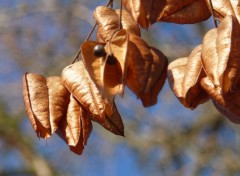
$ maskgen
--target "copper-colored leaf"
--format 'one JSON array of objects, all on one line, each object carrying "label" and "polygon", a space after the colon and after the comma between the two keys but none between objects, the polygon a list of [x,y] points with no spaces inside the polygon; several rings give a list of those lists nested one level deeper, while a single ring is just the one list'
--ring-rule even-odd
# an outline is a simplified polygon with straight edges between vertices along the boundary
[{"label": "copper-colored leaf", "polygon": [[201,79],[206,76],[206,75],[203,69],[201,61],[201,45],[199,45],[192,51],[189,57],[190,58],[181,58],[174,61],[169,65],[168,70],[168,77],[170,86],[176,96],[184,106],[192,109],[196,108],[199,104],[201,104],[205,102],[209,99],[209,97],[201,87],[200,84]]},{"label": "copper-colored leaf", "polygon": [[123,4],[125,8],[132,16],[138,23],[141,27],[146,28],[150,27],[150,25],[157,21],[157,19],[163,9],[163,7],[166,2],[159,0],[148,0],[150,1],[142,0],[123,0]]},{"label": "copper-colored leaf", "polygon": [[75,99],[72,94],[70,97],[70,101],[67,107],[66,106],[67,110],[66,118],[62,118],[59,124],[59,129],[58,127],[57,133],[70,147],[70,148],[73,152],[77,154],[81,154],[83,150],[85,145],[87,144],[87,140],[92,130],[92,125],[89,114],[88,113],[76,99]]},{"label": "copper-colored leaf", "polygon": [[123,124],[120,116],[114,103],[106,103],[103,98],[103,97],[99,91],[99,90],[88,74],[82,61],[81,60],[69,66],[68,66],[63,70],[62,75],[62,81],[74,96],[84,107],[85,109],[91,113],[91,119],[97,122],[105,128],[115,134],[119,135],[123,135]]},{"label": "copper-colored leaf", "polygon": [[46,138],[50,137],[51,133],[51,129],[49,117],[49,111],[48,92],[48,88],[47,86],[45,77],[36,74],[26,73],[23,77],[23,95],[27,114],[31,123],[33,128],[37,134],[37,136],[42,138]]},{"label": "copper-colored leaf", "polygon": [[185,71],[188,61],[188,57],[183,57],[185,58],[180,58],[175,60],[168,65],[168,80],[170,87],[173,91],[175,95],[179,100],[182,104],[184,104],[184,100],[185,96],[183,93],[183,81],[185,73]]},{"label": "copper-colored leaf", "polygon": [[140,98],[145,108],[146,107],[151,106],[156,104],[157,102],[157,98],[158,94],[161,90],[165,82],[167,75],[167,71],[168,61],[166,57],[162,52],[155,48],[151,47],[150,49],[150,53],[152,54],[153,61],[150,68],[144,92],[143,93],[139,98]]},{"label": "copper-colored leaf", "polygon": [[159,21],[169,22],[181,24],[190,24],[200,22],[208,19],[211,15],[211,13],[206,4],[205,0],[197,0],[193,2],[191,2],[193,3],[181,9],[170,14],[167,13],[166,15],[162,14],[162,18],[160,15]]},{"label": "copper-colored leaf", "polygon": [[151,0],[147,1],[143,0],[123,0],[123,5],[125,6],[126,10],[130,12],[133,17],[142,27],[147,28],[152,24],[156,22],[157,21],[164,21],[178,23],[183,24],[194,23],[202,21],[207,19],[210,15],[210,13],[204,0],[181,0],[183,1],[175,0],[163,0],[165,1],[159,0]]},{"label": "copper-colored leaf", "polygon": [[129,44],[127,60],[127,86],[138,96],[136,97],[140,97],[143,92],[145,92],[146,87],[148,79],[148,74],[150,73],[151,65],[153,62],[153,57],[150,51],[150,48],[145,41],[140,38],[139,36],[132,34],[128,36],[130,40]]},{"label": "copper-colored leaf", "polygon": [[[116,10],[101,6],[97,7],[94,13],[94,17],[98,25],[97,36],[97,40],[100,42],[107,42],[112,36],[115,32],[115,31],[119,29],[119,14],[120,16],[119,10]],[[140,35],[140,31],[138,26],[131,16],[127,11],[123,10],[122,13],[122,28],[131,33],[133,33],[137,35]]]},{"label": "copper-colored leaf", "polygon": [[77,99],[85,108],[98,117],[98,121],[104,121],[103,117],[104,107],[105,109],[104,101],[100,92],[93,81],[90,77],[82,61],[80,59],[80,61],[66,67],[64,69],[62,72],[62,81],[63,83],[68,89]]},{"label": "copper-colored leaf", "polygon": [[94,48],[98,45],[102,45],[100,43],[87,41],[88,42],[84,42],[81,48],[82,52],[82,56],[84,60],[87,69],[91,77],[99,88],[102,94],[107,101],[111,103],[116,94],[122,94],[124,89],[125,71],[126,58],[127,54],[128,40],[128,35],[125,30],[121,30],[116,32],[105,46],[105,51],[106,53],[104,57],[96,57],[93,52]]},{"label": "copper-colored leaf", "polygon": [[61,118],[65,116],[66,110],[66,106],[69,100],[69,93],[65,86],[62,83],[60,77],[50,77],[46,78],[40,75],[28,73],[27,72],[23,78],[23,89],[24,99],[28,116],[33,127],[39,137],[45,138],[50,137],[51,133],[56,132],[54,131],[58,128],[58,124]]},{"label": "copper-colored leaf", "polygon": [[218,56],[216,47],[217,33],[217,29],[211,29],[213,30],[209,30],[204,37],[203,41],[202,50],[202,63],[206,73],[209,78],[216,86],[220,86],[220,81],[218,75]]},{"label": "copper-colored leaf", "polygon": [[185,73],[183,81],[183,93],[185,98],[184,102],[185,106],[187,106],[193,109],[197,107],[198,105],[206,102],[209,98],[208,94],[206,94],[204,90],[201,88],[200,83],[201,79],[207,76],[203,68],[201,60],[201,53],[202,45],[198,45],[191,53],[189,57],[188,62],[185,69]]},{"label": "copper-colored leaf", "polygon": [[235,87],[239,79],[240,69],[240,48],[239,50],[240,42],[240,26],[236,18],[232,16],[226,16],[219,26],[217,30],[218,34],[216,44],[218,56],[218,75],[223,92],[228,92]]},{"label": "copper-colored leaf", "polygon": [[236,123],[240,123],[240,89],[235,90],[237,91],[226,93],[228,94],[222,94],[222,91],[220,87],[218,87],[214,86],[214,85],[209,78],[205,77],[207,78],[202,79],[201,84],[202,86],[205,90],[211,97],[215,106],[219,111],[220,112],[229,118],[232,122]]},{"label": "copper-colored leaf", "polygon": [[160,51],[155,48],[148,46],[146,42],[142,40],[139,36],[133,34],[129,34],[129,38],[127,62],[126,64],[127,70],[127,86],[136,94],[138,98],[140,98],[144,106],[147,107],[156,104],[157,100],[157,96],[163,85],[165,81],[166,77],[166,70],[168,62],[166,57]]},{"label": "copper-colored leaf", "polygon": [[[234,15],[234,11],[231,3],[230,0],[212,0],[212,4],[214,12],[215,17],[219,19],[220,20],[221,20],[227,15]],[[211,10],[211,5],[209,0],[205,0],[208,5],[209,10]]]},{"label": "copper-colored leaf", "polygon": [[68,91],[64,85],[62,84],[61,79],[60,77],[52,76],[54,77],[50,77],[46,78],[46,83],[47,83],[49,98],[48,96],[49,102],[49,116],[51,127],[51,131],[52,133],[55,132],[58,127],[58,123],[63,116],[65,116],[66,111],[66,107],[69,101],[68,101],[70,93]]}]

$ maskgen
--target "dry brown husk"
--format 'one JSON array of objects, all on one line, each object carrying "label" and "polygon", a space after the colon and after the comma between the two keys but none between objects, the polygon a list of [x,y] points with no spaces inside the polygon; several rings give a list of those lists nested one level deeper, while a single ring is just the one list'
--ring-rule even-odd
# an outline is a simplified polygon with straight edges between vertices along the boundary
[{"label": "dry brown husk", "polygon": [[[98,25],[97,36],[97,41],[102,42],[108,42],[112,37],[114,34],[116,30],[120,29],[119,22],[120,15],[120,11],[105,7],[101,6],[98,6],[94,12],[94,17]],[[126,30],[127,32],[137,34],[135,35],[140,35],[140,30],[138,26],[138,25],[127,11],[123,10],[122,11],[122,18],[121,25],[122,23],[122,28]]]},{"label": "dry brown husk", "polygon": [[200,82],[202,78],[206,77],[206,75],[203,69],[201,59],[201,50],[202,46],[200,45],[199,45],[192,51],[189,57],[181,58],[176,60],[169,64],[168,71],[168,78],[170,86],[176,96],[179,100],[185,107],[193,109],[197,107],[198,105],[203,103],[207,101],[209,97],[201,87]]},{"label": "dry brown husk", "polygon": [[75,99],[72,94],[70,97],[70,101],[67,107],[66,106],[67,109],[66,118],[64,118],[60,121],[58,131],[57,129],[57,134],[68,144],[71,150],[72,151],[77,154],[81,155],[84,148],[84,145],[88,144],[87,143],[87,139],[88,139],[91,133],[92,129],[92,123],[90,119],[90,115],[76,99]]},{"label": "dry brown husk", "polygon": [[[118,112],[114,102],[110,103],[105,102],[103,97],[101,93],[96,85],[91,78],[86,69],[84,65],[82,59],[80,61],[66,67],[64,69],[62,73],[62,80],[64,84],[84,108],[92,114],[91,119],[97,122],[105,128],[115,134],[120,135],[124,135],[124,129],[120,114]],[[107,123],[111,120],[111,124]]]},{"label": "dry brown husk", "polygon": [[226,16],[217,29],[213,29],[208,32],[204,37],[203,41],[202,58],[203,66],[209,79],[212,81],[215,86],[220,86],[225,94],[226,93],[234,89],[239,79],[240,69],[240,61],[239,63],[240,55],[239,45],[240,39],[240,29],[239,24],[235,17],[231,16]]},{"label": "dry brown husk", "polygon": [[183,24],[195,23],[203,21],[210,17],[211,14],[207,7],[206,2],[203,0],[184,0],[180,2],[181,1],[175,0],[164,0],[166,1],[157,0],[153,1],[153,0],[148,1],[142,0],[123,0],[123,4],[125,8],[133,17],[140,25],[141,27],[146,28],[150,27],[151,25],[157,21],[162,21],[178,23]]},{"label": "dry brown husk", "polygon": [[239,87],[236,91],[227,93],[228,94],[223,94],[221,88],[214,85],[211,80],[207,77],[201,80],[201,85],[209,95],[212,99],[214,104],[217,109],[218,110],[234,123],[240,123],[240,91]]},{"label": "dry brown husk", "polygon": [[56,131],[59,122],[65,115],[66,110],[65,107],[68,103],[69,99],[69,93],[65,87],[62,83],[60,77],[50,77],[46,78],[40,75],[31,73],[26,73],[23,78],[23,93],[27,114],[29,118],[33,128],[37,134],[38,137],[45,138],[49,138],[52,133]]}]

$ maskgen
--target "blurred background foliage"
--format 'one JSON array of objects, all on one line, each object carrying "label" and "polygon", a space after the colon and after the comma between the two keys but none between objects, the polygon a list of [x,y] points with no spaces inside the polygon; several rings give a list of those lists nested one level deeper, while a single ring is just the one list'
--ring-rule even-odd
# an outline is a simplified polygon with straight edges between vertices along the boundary
[{"label": "blurred background foliage", "polygon": [[[106,1],[72,0],[0,0],[0,7],[0,175],[22,176],[33,175],[39,176],[62,175],[66,176],[89,175],[125,175],[138,176],[149,175],[153,176],[157,175],[186,176],[198,175],[203,176],[235,176],[240,175],[240,163],[239,159],[240,149],[240,139],[239,126],[231,123],[215,110],[211,102],[205,104],[192,111],[183,107],[177,100],[171,91],[167,82],[158,97],[158,104],[150,108],[143,108],[140,102],[127,88],[123,99],[117,96],[116,101],[125,124],[125,137],[115,136],[99,126],[98,124],[94,124],[94,130],[82,156],[78,156],[70,152],[66,144],[56,135],[47,140],[38,139],[29,122],[25,112],[22,96],[21,80],[24,73],[29,72],[41,74],[45,76],[60,75],[63,68],[71,62],[94,23],[92,14],[96,6],[106,4]],[[142,30],[142,36],[149,44],[161,50],[169,58],[169,62],[179,57],[187,56],[196,45],[201,43],[204,33],[215,26],[210,18],[207,22],[193,25],[181,25],[162,23],[155,24],[148,30]],[[118,7],[119,1],[115,1],[114,8]]]}]

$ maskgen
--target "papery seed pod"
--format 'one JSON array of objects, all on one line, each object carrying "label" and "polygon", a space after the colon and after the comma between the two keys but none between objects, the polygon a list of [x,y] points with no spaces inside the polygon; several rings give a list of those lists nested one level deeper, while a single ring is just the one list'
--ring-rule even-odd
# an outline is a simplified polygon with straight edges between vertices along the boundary
[{"label": "papery seed pod", "polygon": [[40,75],[30,73],[26,73],[23,79],[23,92],[26,109],[28,115],[31,123],[38,136],[42,138],[47,138],[58,128],[58,124],[61,118],[65,116],[66,111],[65,107],[68,103],[69,99],[69,93],[65,87],[62,83],[60,77],[50,77],[46,78]]},{"label": "papery seed pod", "polygon": [[186,66],[185,71],[183,82],[183,93],[185,96],[184,104],[192,109],[196,108],[198,105],[204,103],[209,100],[209,97],[201,87],[200,82],[202,78],[206,77],[206,74],[203,68],[201,60],[201,53],[202,45],[198,45],[191,53],[189,56],[188,62]]},{"label": "papery seed pod", "polygon": [[165,55],[159,50],[155,48],[151,47],[150,50],[151,55],[152,53],[153,61],[151,65],[146,84],[146,87],[144,93],[139,97],[141,100],[145,108],[156,104],[157,102],[157,97],[163,86],[165,82],[167,75],[168,60],[167,59]]},{"label": "papery seed pod", "polygon": [[42,138],[46,138],[50,137],[51,133],[51,129],[49,117],[49,109],[48,94],[48,90],[45,77],[36,74],[26,73],[23,77],[23,95],[27,114],[31,123],[33,128],[37,134],[37,136]]},{"label": "papery seed pod", "polygon": [[144,106],[147,107],[156,104],[157,100],[157,96],[163,85],[165,81],[166,77],[166,70],[168,62],[166,57],[160,51],[155,48],[149,47],[146,42],[142,40],[139,36],[133,34],[129,34],[129,43],[127,61],[126,65],[127,69],[127,86],[136,94],[138,98],[140,98]]},{"label": "papery seed pod", "polygon": [[[94,17],[98,25],[97,36],[97,41],[101,42],[105,42],[109,41],[112,36],[115,32],[115,31],[119,29],[119,24],[120,14],[119,10],[116,10],[109,8],[101,6],[98,6],[94,12]],[[140,35],[140,30],[137,23],[136,23],[128,12],[124,10],[122,10],[122,16],[121,20],[122,28],[126,30],[127,32],[137,34],[135,35]]]},{"label": "papery seed pod", "polygon": [[92,113],[97,116],[99,121],[103,121],[104,103],[104,101],[100,92],[93,81],[90,77],[82,61],[80,61],[75,63],[64,68],[62,72],[62,81],[63,83],[68,89],[77,99],[86,109]]},{"label": "papery seed pod", "polygon": [[106,57],[97,58],[97,57],[93,55],[92,51],[94,47],[99,43],[95,42],[89,42],[91,41],[84,42],[81,48],[82,52],[82,57],[84,60],[85,65],[91,77],[94,81],[100,90],[107,102],[111,103],[116,94],[123,94],[124,88],[124,82],[126,73],[125,72],[125,68],[128,44],[128,33],[124,30],[120,30],[115,33],[110,41],[106,44],[105,49],[107,53]]},{"label": "papery seed pod", "polygon": [[163,14],[158,19],[158,21],[171,22],[171,23],[184,24],[191,24],[196,23],[207,20],[211,15],[211,13],[206,4],[205,0],[197,0],[193,2],[191,2],[193,3],[177,11],[170,14],[169,13]]},{"label": "papery seed pod", "polygon": [[240,26],[236,18],[232,16],[226,16],[222,21],[217,29],[217,39],[216,44],[218,56],[218,78],[219,78],[223,93],[224,92],[228,92],[234,89],[239,79],[240,73],[240,52],[239,48],[240,44]]},{"label": "papery seed pod", "polygon": [[217,29],[211,29],[213,30],[209,30],[205,35],[203,39],[202,50],[202,63],[205,71],[210,80],[212,81],[214,85],[219,86],[220,86],[220,81],[218,75],[218,64],[219,60],[216,46],[217,36]]},{"label": "papery seed pod", "polygon": [[228,94],[222,94],[222,91],[220,87],[218,87],[214,86],[214,85],[209,78],[205,78],[201,80],[201,85],[205,90],[211,97],[215,106],[219,112],[220,112],[228,118],[234,123],[240,123],[240,89],[235,90],[237,91],[226,93]]},{"label": "papery seed pod", "polygon": [[66,118],[62,118],[59,124],[59,129],[58,127],[57,133],[69,146],[71,150],[72,151],[77,154],[81,155],[84,148],[84,145],[86,145],[88,137],[90,136],[92,129],[92,125],[89,114],[88,113],[76,99],[71,94],[69,103],[66,107],[67,109]]},{"label": "papery seed pod", "polygon": [[201,79],[206,76],[206,75],[203,69],[201,61],[201,45],[199,45],[192,51],[189,57],[190,58],[181,58],[176,60],[169,64],[168,71],[168,78],[170,86],[176,96],[184,106],[192,109],[196,108],[199,104],[201,104],[205,102],[209,99],[209,97],[201,87],[200,84]]},{"label": "papery seed pod", "polygon": [[210,13],[204,0],[182,0],[181,2],[177,0],[170,0],[164,1],[156,0],[158,1],[149,0],[151,1],[139,0],[123,0],[123,5],[124,5],[126,9],[140,25],[141,27],[146,28],[150,27],[151,25],[157,21],[162,21],[178,23],[183,24],[188,24],[200,22],[205,20],[210,17]]},{"label": "papery seed pod", "polygon": [[210,11],[213,6],[213,12],[215,17],[221,21],[226,15],[234,15],[234,11],[231,3],[229,0],[212,0],[212,7],[211,6],[210,2],[209,0],[205,0],[207,4]]},{"label": "papery seed pod", "polygon": [[[115,107],[114,102],[110,103],[106,103],[98,88],[90,77],[81,59],[80,61],[73,64],[69,66],[65,67],[62,73],[62,80],[63,82],[69,90],[84,108],[85,109],[91,113],[91,119],[97,122],[105,128],[115,134],[119,135],[123,135],[123,125],[120,114],[117,112],[117,108]],[[109,123],[108,124],[109,118],[111,123]],[[121,129],[121,131],[118,130]],[[112,108],[107,108],[110,107]]]}]

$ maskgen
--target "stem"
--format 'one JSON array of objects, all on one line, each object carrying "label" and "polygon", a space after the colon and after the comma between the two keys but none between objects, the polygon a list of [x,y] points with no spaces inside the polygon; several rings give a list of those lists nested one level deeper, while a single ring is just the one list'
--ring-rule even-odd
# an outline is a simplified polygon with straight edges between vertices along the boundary
[{"label": "stem", "polygon": [[119,25],[119,30],[123,29],[122,28],[122,9],[123,5],[122,4],[122,0],[120,0],[120,12]]},{"label": "stem", "polygon": [[213,7],[212,0],[209,0],[212,14],[213,15],[214,23],[214,24],[217,29],[218,25],[217,22],[214,11]]},{"label": "stem", "polygon": [[[92,28],[84,41],[84,42],[88,41],[91,36],[97,25],[96,21],[94,25]],[[74,62],[79,61],[79,56],[81,53],[81,47],[78,51],[78,52],[74,58],[71,64],[76,63]],[[113,1],[115,0],[108,0],[110,1],[106,4],[106,8],[107,7],[111,6],[112,9],[113,5]],[[120,13],[121,14],[121,10]],[[121,15],[120,16],[121,19]]]}]

